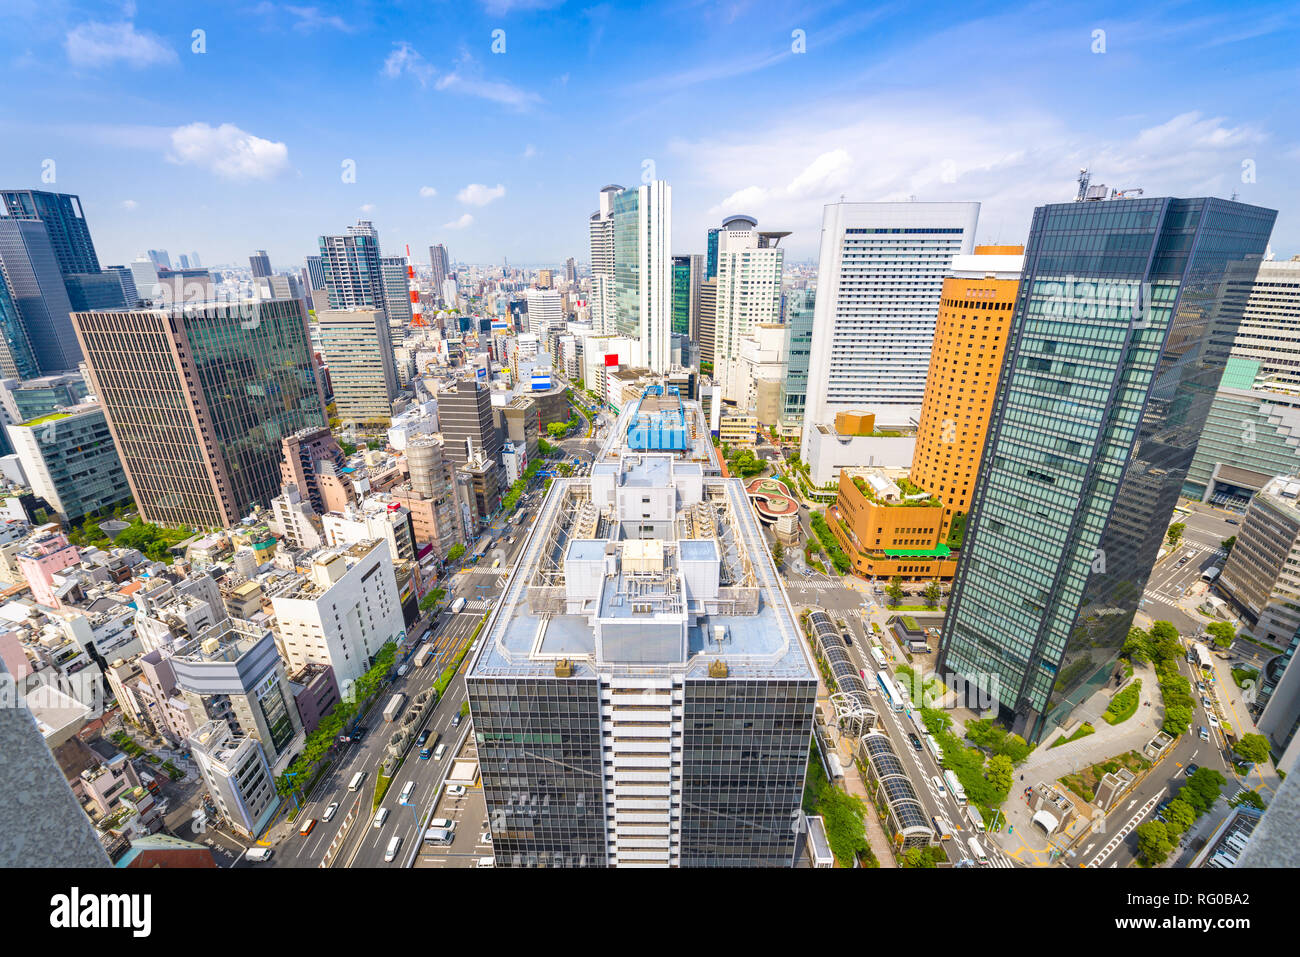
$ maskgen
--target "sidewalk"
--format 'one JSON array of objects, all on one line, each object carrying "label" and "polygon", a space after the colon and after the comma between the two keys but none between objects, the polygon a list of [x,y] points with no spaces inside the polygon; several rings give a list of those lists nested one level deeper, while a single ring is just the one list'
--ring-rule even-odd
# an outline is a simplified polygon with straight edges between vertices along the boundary
[{"label": "sidewalk", "polygon": [[1004,850],[1019,863],[1031,866],[1048,866],[1054,846],[1067,844],[1090,823],[1092,814],[1083,812],[1063,831],[1048,837],[1032,825],[1032,813],[1023,797],[1024,788],[1043,783],[1056,783],[1062,777],[1129,751],[1142,749],[1160,729],[1163,716],[1156,673],[1149,665],[1141,664],[1135,668],[1133,680],[1142,680],[1141,702],[1136,713],[1126,721],[1112,727],[1101,718],[1115,692],[1108,688],[1095,693],[1076,710],[1079,723],[1088,722],[1095,728],[1094,734],[1052,749],[1047,746],[1062,735],[1059,730],[1051,732],[1017,771],[1011,794],[1003,807],[1009,827],[993,837]]}]

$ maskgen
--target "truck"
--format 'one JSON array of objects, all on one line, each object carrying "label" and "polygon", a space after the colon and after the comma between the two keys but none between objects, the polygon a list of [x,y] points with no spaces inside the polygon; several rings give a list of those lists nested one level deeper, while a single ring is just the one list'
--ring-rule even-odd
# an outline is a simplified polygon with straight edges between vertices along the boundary
[{"label": "truck", "polygon": [[393,722],[402,709],[405,699],[405,694],[400,692],[393,695],[385,707],[382,714],[384,720],[388,722]]},{"label": "truck", "polygon": [[420,650],[416,655],[414,659],[414,663],[415,667],[420,668],[424,667],[432,657],[434,649],[432,644],[424,644]]},{"label": "truck", "polygon": [[466,603],[466,599],[463,597],[459,597],[451,604],[451,612],[453,615],[461,612]]}]

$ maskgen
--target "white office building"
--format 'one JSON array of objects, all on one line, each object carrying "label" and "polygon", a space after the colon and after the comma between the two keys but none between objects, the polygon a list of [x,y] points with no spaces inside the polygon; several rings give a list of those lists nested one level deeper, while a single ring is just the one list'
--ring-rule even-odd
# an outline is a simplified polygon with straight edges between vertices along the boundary
[{"label": "white office building", "polygon": [[558,291],[550,289],[528,289],[525,294],[528,310],[528,319],[529,333],[544,341],[550,331],[563,325],[562,297]]},{"label": "white office building", "polygon": [[758,232],[756,219],[746,216],[732,216],[725,220],[718,234],[716,289],[713,347],[714,380],[723,386],[725,400],[745,402],[747,390],[738,380],[734,366],[739,356],[742,341],[749,337],[751,329],[762,323],[778,323],[781,318],[781,287],[784,251],[776,245],[788,232]]},{"label": "white office building", "polygon": [[626,189],[612,197],[614,262],[613,290],[613,332],[638,343],[632,362],[657,373],[668,373],[671,365],[672,280],[671,275],[671,188],[665,181],[656,180],[635,189]]},{"label": "white office building", "polygon": [[880,427],[916,425],[920,416],[941,289],[955,255],[972,253],[980,203],[971,202],[839,203],[826,205],[824,213],[801,456],[807,461],[810,428],[832,422],[837,411],[873,412]]},{"label": "white office building", "polygon": [[616,185],[606,185],[599,194],[599,208],[589,217],[589,230],[591,269],[590,315],[593,328],[597,334],[610,335],[613,330],[614,231],[613,220],[613,197],[622,192],[624,187]]},{"label": "white office building", "polygon": [[348,687],[367,670],[375,654],[389,641],[400,642],[406,637],[393,564],[381,542],[369,541],[348,548],[322,552],[315,557],[310,575],[292,581],[287,587],[272,592],[272,602],[280,647],[291,674],[310,663],[332,665],[341,690],[346,695]]}]

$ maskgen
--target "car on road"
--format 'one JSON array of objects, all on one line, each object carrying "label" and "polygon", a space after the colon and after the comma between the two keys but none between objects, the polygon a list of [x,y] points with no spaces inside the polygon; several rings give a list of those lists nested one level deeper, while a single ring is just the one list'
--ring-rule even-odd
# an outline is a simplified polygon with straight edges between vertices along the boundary
[{"label": "car on road", "polygon": [[847,632],[842,635],[844,641],[847,646],[852,646],[853,642],[851,637]]},{"label": "car on road", "polygon": [[1207,713],[1207,721],[1211,727],[1220,727],[1220,721],[1214,713]]},{"label": "car on road", "polygon": [[1203,725],[1198,727],[1198,735],[1199,739],[1205,741],[1209,740],[1209,733],[1207,728]]},{"label": "car on road", "polygon": [[401,835],[394,835],[391,839],[387,847],[384,858],[385,862],[392,862],[396,857],[397,853],[400,848],[402,841]]},{"label": "car on road", "polygon": [[1162,802],[1157,808],[1155,814],[1155,818],[1162,822],[1166,820],[1165,815],[1169,805],[1172,799]]},{"label": "car on road", "polygon": [[480,833],[479,844],[484,845],[492,845],[492,837],[490,831]]},{"label": "car on road", "polygon": [[1190,778],[1200,767],[1194,763],[1189,763],[1184,770],[1184,775]]},{"label": "car on road", "polygon": [[460,724],[461,716],[459,712],[458,712],[452,716],[451,727],[456,727]]},{"label": "car on road", "polygon": [[321,820],[328,822],[332,819],[339,809],[339,802],[336,801],[331,803],[325,810],[322,816]]},{"label": "car on road", "polygon": [[1203,681],[1198,681],[1197,684],[1198,691],[1203,695],[1207,694],[1207,689]]},{"label": "car on road", "polygon": [[1191,560],[1191,556],[1185,555],[1176,562],[1176,567],[1181,567]]},{"label": "car on road", "polygon": [[1239,526],[1240,524],[1239,520],[1233,519],[1227,519],[1226,524],[1235,526]]},{"label": "car on road", "polygon": [[446,794],[449,796],[463,796],[466,792],[466,787],[463,785],[453,784],[446,787]]},{"label": "car on road", "polygon": [[300,827],[299,836],[306,837],[311,833],[316,824],[316,819],[308,818]]},{"label": "car on road", "polygon": [[373,828],[382,828],[388,815],[388,808],[382,807],[376,811],[372,824]]},{"label": "car on road", "polygon": [[914,732],[908,732],[908,740],[916,751],[923,751],[923,746],[921,740]]},{"label": "car on road", "polygon": [[264,847],[255,847],[249,849],[246,853],[244,859],[255,863],[268,861],[272,859],[274,851],[270,848]]},{"label": "car on road", "polygon": [[1213,707],[1212,703],[1208,697],[1202,695],[1201,701],[1202,705],[1207,711],[1211,711]]}]

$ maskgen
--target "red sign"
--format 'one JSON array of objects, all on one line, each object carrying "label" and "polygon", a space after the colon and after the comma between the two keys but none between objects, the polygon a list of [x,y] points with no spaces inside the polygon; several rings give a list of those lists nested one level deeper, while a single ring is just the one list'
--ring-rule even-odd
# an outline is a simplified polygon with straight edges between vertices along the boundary
[{"label": "red sign", "polygon": [[608,367],[618,366],[619,362],[617,354],[606,354],[604,357],[604,365]]}]

